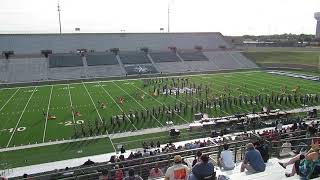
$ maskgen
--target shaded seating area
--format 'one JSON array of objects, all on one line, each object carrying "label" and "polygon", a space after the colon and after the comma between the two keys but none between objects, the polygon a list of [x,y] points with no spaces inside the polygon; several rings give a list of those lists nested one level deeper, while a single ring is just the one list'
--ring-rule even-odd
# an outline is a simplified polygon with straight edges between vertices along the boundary
[{"label": "shaded seating area", "polygon": [[158,63],[161,62],[180,62],[181,60],[177,57],[176,53],[169,51],[165,52],[151,52],[149,53],[153,60],[153,61]]},{"label": "shaded seating area", "polygon": [[158,72],[155,67],[151,64],[143,64],[141,65],[129,65],[125,66],[125,69],[128,75],[141,74],[149,74],[158,73]]},{"label": "shaded seating area", "polygon": [[49,66],[50,68],[61,67],[72,67],[83,66],[82,57],[80,55],[67,53],[65,54],[55,54],[49,55]]},{"label": "shaded seating area", "polygon": [[208,61],[208,59],[203,53],[199,51],[194,51],[196,52],[179,52],[180,57],[185,61]]},{"label": "shaded seating area", "polygon": [[109,53],[105,52],[103,53],[91,53],[86,55],[86,59],[88,66],[92,66],[109,65],[114,65],[118,64],[118,62],[114,54],[113,53]]},{"label": "shaded seating area", "polygon": [[147,56],[144,52],[119,52],[119,55],[121,60],[123,64],[144,64],[151,63]]}]

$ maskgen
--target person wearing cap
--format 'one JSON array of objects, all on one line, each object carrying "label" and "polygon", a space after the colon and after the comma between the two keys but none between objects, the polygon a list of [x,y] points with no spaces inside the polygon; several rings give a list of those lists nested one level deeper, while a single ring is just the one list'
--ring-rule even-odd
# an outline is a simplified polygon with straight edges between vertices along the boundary
[{"label": "person wearing cap", "polygon": [[246,147],[247,148],[247,152],[245,153],[245,157],[242,163],[240,170],[242,172],[246,171],[245,170],[246,168],[249,172],[253,173],[257,172],[261,172],[265,171],[266,166],[261,155],[259,151],[255,149],[254,145],[252,143],[248,143]]},{"label": "person wearing cap", "polygon": [[167,170],[165,174],[165,180],[187,180],[190,171],[187,165],[182,164],[182,157],[180,155],[176,155],[174,158],[174,164],[170,167]]}]

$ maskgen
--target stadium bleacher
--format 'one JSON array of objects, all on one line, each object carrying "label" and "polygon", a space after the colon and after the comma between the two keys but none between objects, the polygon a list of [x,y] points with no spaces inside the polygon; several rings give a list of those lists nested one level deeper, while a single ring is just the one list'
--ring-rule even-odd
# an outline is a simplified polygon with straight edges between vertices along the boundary
[{"label": "stadium bleacher", "polygon": [[47,63],[45,58],[25,58],[21,59],[11,59],[8,64],[7,75],[7,81],[12,82],[25,82],[38,81],[42,81],[47,79]]},{"label": "stadium bleacher", "polygon": [[200,51],[189,52],[185,52],[181,51],[182,52],[178,52],[181,58],[185,61],[208,61],[208,58]]},{"label": "stadium bleacher", "polygon": [[238,61],[231,56],[230,56],[229,52],[221,51],[214,51],[210,52],[204,52],[205,55],[212,61],[213,61],[220,70],[227,69],[241,69],[245,67],[241,62],[241,60]]},{"label": "stadium bleacher", "polygon": [[62,68],[50,68],[48,72],[48,79],[51,80],[65,80],[76,79],[80,79],[87,76],[84,69],[79,67],[64,67]]},{"label": "stadium bleacher", "polygon": [[147,56],[144,52],[134,52],[136,51],[131,52],[127,51],[128,52],[121,52],[120,51],[119,56],[123,64],[146,64],[151,63]]},{"label": "stadium bleacher", "polygon": [[118,64],[118,63],[114,54],[113,53],[109,53],[105,52],[106,53],[89,53],[85,55],[88,66],[92,66],[109,65],[114,65]]},{"label": "stadium bleacher", "polygon": [[195,33],[121,33],[99,33],[61,34],[10,34],[0,34],[0,50],[14,50],[16,54],[39,54],[40,51],[44,49],[51,50],[55,53],[64,53],[77,50],[75,49],[86,48],[93,49],[97,52],[103,52],[109,49],[117,47],[122,51],[135,51],[142,47],[148,47],[149,49],[162,51],[167,50],[169,46],[179,47],[179,49],[185,49],[192,50],[197,45],[201,45],[205,49],[217,49],[221,46],[228,48],[230,47],[226,41],[223,38],[222,34],[214,32],[202,33],[197,32]]},{"label": "stadium bleacher", "polygon": [[50,68],[61,67],[72,67],[83,66],[82,57],[80,55],[69,53],[65,53],[63,54],[53,54],[49,55],[49,66]]},{"label": "stadium bleacher", "polygon": [[[8,59],[8,63],[2,63],[0,70],[1,77],[0,81],[7,83],[39,81],[44,81],[48,79],[57,80],[97,77],[112,77],[138,74],[135,67],[126,65],[134,65],[138,67],[142,64],[148,64],[149,69],[148,73],[178,73],[199,72],[203,71],[208,72],[226,70],[246,69],[257,68],[257,65],[252,62],[239,52],[230,50],[230,45],[225,41],[223,36],[219,33],[170,33],[166,34],[160,33],[131,33],[127,34],[84,34],[44,35],[0,35],[0,49],[9,49],[14,51],[14,55]],[[40,62],[36,65],[32,59],[40,59],[44,57],[40,53],[42,49],[46,49],[53,53],[47,59]],[[90,52],[84,54],[84,57],[74,52],[80,49],[90,49]],[[105,51],[114,48],[119,49],[118,55]],[[137,49],[141,49],[141,47],[145,47],[150,50],[147,54]],[[179,50],[178,53],[168,50],[168,47],[175,47]],[[16,61],[17,59],[30,61],[30,63],[24,63]],[[51,70],[55,68],[65,68],[60,70]],[[201,51],[194,49],[201,46]],[[19,70],[21,73],[14,73]],[[2,62],[5,57],[1,57]],[[69,73],[68,68],[71,68]]]},{"label": "stadium bleacher", "polygon": [[123,74],[119,65],[102,65],[98,66],[89,66],[87,69],[87,73],[89,78],[102,77],[113,77],[122,76]]},{"label": "stadium bleacher", "polygon": [[167,62],[181,62],[179,58],[177,57],[176,53],[169,51],[165,51],[163,52],[151,52],[149,53],[152,58],[156,63]]},{"label": "stadium bleacher", "polygon": [[[204,146],[197,146],[187,150],[187,145],[193,142],[188,141],[171,144],[162,145],[161,148],[151,148],[146,152],[151,152],[154,150],[154,154],[146,156],[143,155],[143,151],[138,150],[134,154],[135,157],[130,159],[129,157],[131,153],[118,154],[112,158],[110,157],[110,162],[96,163],[92,165],[58,170],[31,175],[28,177],[35,179],[50,179],[54,178],[61,179],[82,179],[79,177],[85,177],[88,179],[93,179],[105,172],[109,178],[114,178],[117,171],[124,171],[124,177],[129,169],[135,169],[135,172],[145,179],[149,179],[149,170],[153,167],[158,166],[164,173],[168,167],[172,165],[172,160],[174,156],[178,154],[182,156],[186,164],[190,167],[194,159],[194,155],[199,151],[210,156],[210,161],[215,164],[217,176],[223,175],[235,180],[248,179],[285,179],[284,172],[289,172],[292,166],[288,166],[286,171],[278,164],[279,160],[283,162],[288,160],[288,158],[282,159],[278,159],[279,154],[282,144],[290,138],[292,142],[296,141],[295,144],[302,142],[310,141],[313,138],[304,138],[308,135],[306,131],[297,132],[290,130],[293,126],[289,125],[282,129],[288,131],[288,133],[279,133],[277,139],[278,140],[266,141],[270,150],[270,158],[266,164],[266,171],[259,173],[240,172],[241,161],[243,160],[245,151],[245,145],[249,142],[256,142],[264,132],[270,132],[275,130],[265,130],[267,129],[258,130],[258,134],[251,132],[238,133],[229,135],[219,136],[209,142],[208,138],[199,139],[192,143],[200,144],[207,142]],[[225,143],[229,143],[235,162],[236,160],[236,167],[232,170],[227,171],[220,168],[217,164],[222,147]],[[300,179],[298,175],[286,179]],[[119,159],[121,155],[125,155],[125,159]],[[298,146],[293,145],[292,149]],[[22,177],[16,177],[15,179],[19,179]],[[158,152],[157,149],[163,149]]]},{"label": "stadium bleacher", "polygon": [[179,62],[163,62],[161,63],[157,63],[157,64],[159,68],[160,72],[167,73],[172,73],[179,72],[177,73],[187,72],[191,71],[191,68],[186,65],[185,63]]},{"label": "stadium bleacher", "polygon": [[151,74],[158,73],[158,72],[155,67],[151,64],[142,64],[138,65],[125,65],[125,69],[127,73],[127,75],[132,75],[136,74],[134,75],[141,74]]}]

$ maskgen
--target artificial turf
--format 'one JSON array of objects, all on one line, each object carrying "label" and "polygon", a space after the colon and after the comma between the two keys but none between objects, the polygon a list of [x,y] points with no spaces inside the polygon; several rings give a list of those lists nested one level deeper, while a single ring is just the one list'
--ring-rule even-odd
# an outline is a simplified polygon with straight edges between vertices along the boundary
[{"label": "artificial turf", "polygon": [[[7,89],[0,89],[0,147],[3,148],[54,141],[79,138],[91,136],[145,129],[166,126],[167,116],[153,115],[145,120],[141,119],[129,118],[130,114],[155,110],[182,105],[188,107],[186,113],[176,113],[171,119],[175,125],[188,123],[193,121],[193,115],[197,110],[191,111],[191,105],[214,98],[248,96],[279,94],[293,94],[292,90],[298,88],[297,95],[314,94],[320,94],[320,83],[300,79],[274,75],[258,71],[248,71],[240,72],[209,74],[179,77],[181,86],[181,79],[188,79],[189,86],[195,85],[209,88],[208,93],[190,95],[182,93],[178,96],[172,95],[157,94],[153,89],[166,85],[171,88],[173,84],[172,77],[153,80],[152,84],[144,86],[144,81],[140,79],[136,80],[127,80],[92,82],[68,84],[47,85],[31,87],[19,87]],[[84,142],[83,149],[90,145],[92,148],[88,154],[82,153],[74,155],[74,151],[80,148],[71,149],[65,148],[69,144],[53,145],[44,147],[0,153],[0,157],[6,161],[12,163],[14,167],[23,165],[23,163],[17,163],[24,155],[29,153],[30,157],[28,164],[33,164],[115,151],[114,145],[124,144],[130,148],[134,148],[141,144],[136,142],[145,138],[159,139],[163,142],[169,140],[165,133],[154,135],[121,138],[103,142],[101,146]],[[203,111],[214,117],[224,116],[239,113],[250,113],[254,110],[259,111],[267,103],[262,102],[254,104],[233,105],[220,108],[208,108]],[[270,104],[271,109],[288,109],[301,107],[303,103],[299,102]],[[111,116],[122,115],[127,116],[127,123],[111,124]],[[314,101],[307,103],[309,105],[319,105],[320,103]],[[56,116],[56,119],[48,119],[46,115]],[[106,104],[106,108],[100,108],[101,102]],[[79,112],[81,116],[76,116],[74,112]],[[122,104],[119,99],[124,99]],[[59,156],[62,152],[66,155]],[[38,154],[41,148],[41,156]],[[173,78],[177,81],[178,77]],[[53,158],[44,158],[49,156]]]}]

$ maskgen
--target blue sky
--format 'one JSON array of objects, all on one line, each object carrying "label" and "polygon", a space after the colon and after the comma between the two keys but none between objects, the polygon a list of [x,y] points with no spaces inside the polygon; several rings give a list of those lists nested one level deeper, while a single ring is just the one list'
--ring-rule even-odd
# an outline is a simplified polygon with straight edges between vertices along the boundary
[{"label": "blue sky", "polygon": [[[264,34],[299,33],[315,34],[316,21],[313,17],[315,11],[320,11],[320,0],[60,0],[62,23],[62,31],[69,33],[74,32],[74,28],[79,27],[82,32],[119,32],[124,29],[127,32],[159,32],[160,27],[167,30],[167,12],[168,2],[170,5],[170,28],[171,32],[220,32],[226,35],[237,35],[250,34],[257,35]],[[0,33],[56,33],[59,31],[57,10],[57,0],[1,0],[0,13]]]}]

